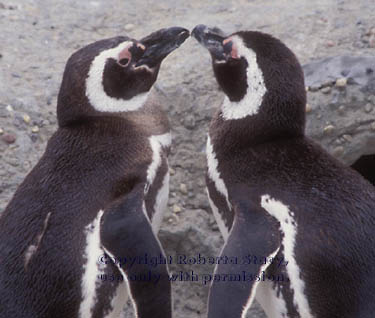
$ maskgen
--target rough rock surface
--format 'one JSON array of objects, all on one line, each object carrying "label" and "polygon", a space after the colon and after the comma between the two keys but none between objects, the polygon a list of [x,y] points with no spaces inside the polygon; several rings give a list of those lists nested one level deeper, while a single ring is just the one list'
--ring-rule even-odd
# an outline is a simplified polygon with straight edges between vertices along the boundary
[{"label": "rough rock surface", "polygon": [[361,155],[375,154],[375,57],[347,56],[336,56],[312,62],[304,66],[305,78],[305,83],[308,90],[307,123],[307,134],[321,143],[330,153],[348,164],[353,164]]},{"label": "rough rock surface", "polygon": [[[124,34],[137,38],[163,27],[178,25],[191,29],[199,23],[218,26],[228,33],[242,29],[258,30],[270,33],[284,41],[296,54],[302,63],[330,56],[373,56],[375,44],[375,13],[373,0],[333,0],[301,1],[277,0],[268,3],[262,0],[241,0],[233,2],[220,0],[204,1],[193,0],[181,2],[162,0],[156,2],[132,0],[97,0],[93,1],[57,0],[0,0],[0,214],[18,186],[43,153],[46,142],[56,128],[55,105],[62,74],[66,60],[75,50],[91,42],[104,38]],[[171,119],[174,138],[171,159],[171,190],[169,206],[160,235],[168,255],[175,256],[179,254],[213,256],[217,255],[223,242],[208,206],[204,183],[205,157],[205,136],[211,115],[223,97],[214,80],[208,53],[191,38],[163,63],[158,82],[154,90],[162,99]],[[367,145],[355,146],[348,139],[361,140],[363,134],[371,134],[371,124],[355,125],[355,120],[361,113],[361,121],[365,120],[367,100],[368,96],[348,81],[344,94],[337,87],[323,88],[316,92],[309,92],[308,132],[331,151],[341,147],[335,154],[349,164],[360,154],[367,152]],[[208,287],[199,282],[175,282],[173,286],[175,317],[205,317]],[[170,268],[174,273],[191,270],[201,273],[213,272],[212,266],[171,264]],[[255,305],[247,317],[265,317],[260,309]],[[341,104],[345,106],[342,115],[338,114]],[[324,83],[326,79],[317,78],[317,83]],[[341,103],[334,102],[336,94]],[[356,102],[348,98],[355,95]]]}]

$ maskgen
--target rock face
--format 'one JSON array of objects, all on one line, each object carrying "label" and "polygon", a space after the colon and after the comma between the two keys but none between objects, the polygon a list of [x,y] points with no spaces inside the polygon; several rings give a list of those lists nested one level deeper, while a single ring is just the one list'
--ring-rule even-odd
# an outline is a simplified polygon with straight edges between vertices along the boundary
[{"label": "rock face", "polygon": [[312,62],[304,66],[305,82],[308,91],[307,122],[307,134],[320,143],[333,155],[348,165],[352,164],[363,155],[375,154],[375,57],[336,56]]},{"label": "rock face", "polygon": [[[203,1],[197,0],[185,1],[159,0],[150,5],[150,1],[128,0],[99,0],[87,1],[65,0],[48,0],[48,7],[42,1],[28,0],[0,0],[0,148],[0,213],[3,211],[17,187],[42,155],[47,141],[56,129],[55,107],[62,74],[66,60],[75,50],[93,41],[124,34],[137,39],[163,27],[178,25],[191,29],[201,23],[219,27],[228,33],[240,30],[257,30],[273,34],[286,43],[303,63],[327,56],[373,56],[375,13],[372,0],[333,0],[268,1],[259,0],[230,2],[222,0]],[[204,179],[206,134],[211,116],[223,99],[213,75],[209,54],[193,40],[188,40],[183,46],[168,57],[162,66],[154,93],[158,95],[169,115],[173,131],[173,146],[170,158],[171,168],[171,190],[168,210],[159,235],[168,255],[205,256],[217,256],[223,243],[207,202]],[[374,145],[371,141],[374,100],[372,96],[374,84],[367,84],[366,77],[357,75],[363,68],[351,58],[336,58],[339,60],[316,61],[313,67],[305,66],[306,82],[313,89],[308,92],[307,133],[321,143],[332,153],[348,164],[352,164],[361,154],[373,153]],[[208,287],[200,281],[175,281],[173,285],[175,318],[205,318]],[[189,271],[203,274],[212,272],[213,266],[194,264],[179,264],[175,262],[169,266],[172,272]],[[255,318],[266,317],[255,304],[247,316]],[[324,68],[332,63],[331,71],[323,72]],[[372,89],[371,93],[360,90],[366,86]],[[353,70],[349,65],[356,65]]]}]

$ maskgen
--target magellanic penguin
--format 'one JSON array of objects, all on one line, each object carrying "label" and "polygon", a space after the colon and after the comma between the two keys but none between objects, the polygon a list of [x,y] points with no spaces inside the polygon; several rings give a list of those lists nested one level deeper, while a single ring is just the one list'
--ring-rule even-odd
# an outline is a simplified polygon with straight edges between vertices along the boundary
[{"label": "magellanic penguin", "polygon": [[375,188],[353,170],[344,166],[304,135],[306,96],[302,69],[294,54],[280,41],[269,35],[258,32],[238,32],[226,37],[218,30],[199,25],[191,33],[211,54],[215,76],[225,95],[223,103],[211,122],[207,144],[207,186],[211,206],[226,242],[221,253],[223,257],[216,268],[209,296],[208,318],[244,318],[255,297],[263,307],[268,317],[339,318],[373,317],[375,310]]},{"label": "magellanic penguin", "polygon": [[171,288],[166,264],[155,265],[155,259],[163,259],[164,253],[156,235],[168,197],[169,178],[167,158],[171,141],[168,119],[156,101],[150,97],[149,92],[156,80],[162,60],[189,37],[189,31],[177,26],[157,31],[138,41],[125,36],[121,36],[95,42],[75,52],[67,62],[57,102],[58,129],[49,141],[43,156],[18,189],[0,218],[0,317],[34,318],[119,317],[129,296],[133,302],[137,318],[171,318]]}]

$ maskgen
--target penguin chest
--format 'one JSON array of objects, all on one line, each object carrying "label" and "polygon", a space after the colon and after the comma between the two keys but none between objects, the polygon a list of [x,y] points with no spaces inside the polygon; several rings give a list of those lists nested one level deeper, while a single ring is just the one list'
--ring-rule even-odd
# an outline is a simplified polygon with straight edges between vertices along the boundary
[{"label": "penguin chest", "polygon": [[232,210],[231,205],[228,198],[228,190],[219,170],[219,165],[218,160],[211,141],[210,136],[208,136],[207,141],[206,153],[207,159],[207,175],[206,179],[207,187],[207,192],[210,205],[220,230],[225,240],[227,239],[229,232],[233,222],[233,214]]},{"label": "penguin chest", "polygon": [[154,135],[149,138],[149,144],[152,151],[152,156],[151,161],[147,169],[147,180],[145,188],[145,206],[147,215],[151,222],[154,233],[157,233],[162,222],[164,212],[167,206],[169,191],[169,168],[167,156],[171,142],[171,135],[170,132],[160,135]]}]

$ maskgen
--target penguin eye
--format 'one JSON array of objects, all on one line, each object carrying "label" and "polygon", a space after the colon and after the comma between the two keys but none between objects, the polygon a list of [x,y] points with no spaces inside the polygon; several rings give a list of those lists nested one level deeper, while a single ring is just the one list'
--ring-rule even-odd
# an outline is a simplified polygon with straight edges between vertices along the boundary
[{"label": "penguin eye", "polygon": [[124,67],[128,65],[129,63],[129,59],[127,58],[123,58],[119,60],[118,63],[119,65]]}]

